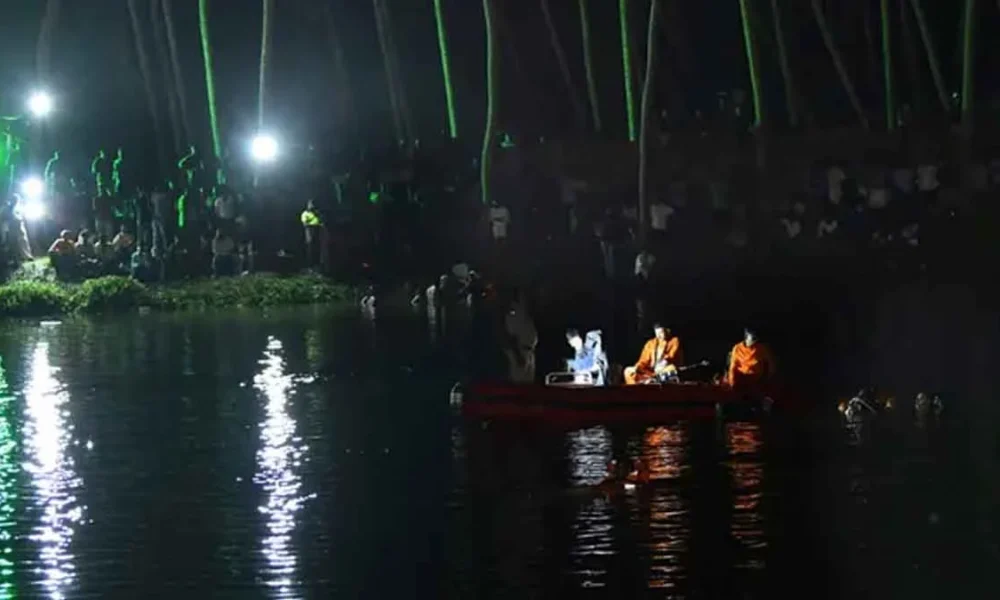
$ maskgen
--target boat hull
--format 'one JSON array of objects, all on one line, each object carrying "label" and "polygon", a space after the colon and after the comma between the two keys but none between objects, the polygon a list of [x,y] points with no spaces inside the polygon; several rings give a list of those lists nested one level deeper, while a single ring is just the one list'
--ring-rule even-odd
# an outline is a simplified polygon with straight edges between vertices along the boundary
[{"label": "boat hull", "polygon": [[460,404],[462,413],[468,417],[494,419],[520,419],[569,422],[657,421],[696,418],[710,418],[730,412],[752,412],[761,407],[761,400],[766,394],[748,394],[723,386],[704,383],[690,383],[655,385],[588,387],[566,387],[508,384],[473,384],[462,390],[460,400],[453,403]]}]

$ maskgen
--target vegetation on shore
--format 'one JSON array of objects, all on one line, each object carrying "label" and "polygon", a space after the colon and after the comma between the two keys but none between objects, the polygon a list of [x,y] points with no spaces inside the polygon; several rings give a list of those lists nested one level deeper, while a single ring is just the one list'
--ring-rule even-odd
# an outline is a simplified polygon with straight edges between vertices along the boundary
[{"label": "vegetation on shore", "polygon": [[123,312],[144,307],[162,310],[181,310],[215,308],[245,308],[344,302],[353,300],[356,295],[353,288],[313,275],[283,277],[268,275],[248,275],[246,276],[196,280],[160,285],[145,285],[129,277],[121,276],[108,276],[87,280],[78,284],[67,284],[44,280],[16,279],[0,286],[0,317],[35,317],[65,314]]}]

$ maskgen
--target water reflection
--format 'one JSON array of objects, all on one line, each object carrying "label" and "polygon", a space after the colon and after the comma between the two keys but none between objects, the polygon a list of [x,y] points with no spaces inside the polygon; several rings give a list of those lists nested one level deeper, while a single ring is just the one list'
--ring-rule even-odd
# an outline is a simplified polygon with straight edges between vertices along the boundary
[{"label": "water reflection", "polygon": [[314,496],[301,494],[302,483],[299,469],[306,456],[307,448],[296,434],[296,422],[288,412],[289,399],[294,387],[294,379],[286,373],[281,342],[271,336],[261,362],[262,370],[254,377],[254,387],[265,395],[264,420],[260,426],[261,446],[257,453],[257,470],[253,480],[265,491],[265,500],[258,510],[266,516],[266,533],[262,541],[262,551],[267,563],[261,573],[274,598],[301,598],[296,572],[297,557],[292,538],[296,525],[296,516],[306,501]]},{"label": "water reflection", "polygon": [[687,501],[676,486],[664,484],[681,478],[689,467],[688,451],[690,442],[687,428],[682,424],[675,424],[668,427],[650,427],[643,433],[642,458],[649,469],[651,483],[648,511],[648,531],[646,537],[649,562],[646,584],[650,589],[677,590],[684,578],[684,561],[687,554],[691,532],[690,516]]},{"label": "water reflection", "polygon": [[69,396],[56,376],[58,369],[50,364],[48,342],[40,342],[35,349],[30,362],[29,377],[24,390],[26,405],[25,446],[27,458],[24,468],[31,476],[34,493],[31,500],[42,514],[30,537],[39,546],[40,558],[38,570],[41,583],[49,598],[62,599],[76,578],[71,546],[75,526],[81,524],[86,507],[79,503],[77,495],[82,489],[83,481],[76,473],[73,457],[68,453],[73,440],[68,407]]},{"label": "water reflection", "polygon": [[[614,541],[613,506],[603,497],[583,504],[576,513],[572,527],[572,541],[570,556],[573,571],[581,578],[580,586],[587,588],[600,588],[605,586],[610,567],[608,562],[615,553]],[[604,426],[571,432],[568,437],[571,483],[577,486],[598,484],[605,478],[608,463],[612,456],[611,434]]]},{"label": "water reflection", "polygon": [[10,393],[3,367],[0,363],[0,600],[7,600],[16,597],[16,589],[14,585],[13,538],[13,529],[15,524],[14,505],[16,498],[16,477],[19,469],[16,460],[17,447],[11,421],[14,408],[14,397]]},{"label": "water reflection", "polygon": [[725,424],[726,445],[729,458],[727,465],[730,471],[732,490],[732,512],[730,534],[748,554],[744,560],[737,562],[736,567],[755,569],[762,569],[766,566],[763,559],[763,552],[767,546],[765,521],[761,505],[763,496],[762,482],[764,473],[763,463],[760,459],[762,444],[761,431],[758,424],[751,422],[736,422]]}]

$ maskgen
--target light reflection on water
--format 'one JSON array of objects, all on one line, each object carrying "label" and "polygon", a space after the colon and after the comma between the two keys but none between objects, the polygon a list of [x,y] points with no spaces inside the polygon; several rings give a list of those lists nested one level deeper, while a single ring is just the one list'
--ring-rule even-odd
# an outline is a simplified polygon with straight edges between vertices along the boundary
[{"label": "light reflection on water", "polygon": [[48,342],[39,342],[32,355],[24,395],[26,403],[25,447],[27,459],[23,467],[30,474],[34,493],[31,500],[41,515],[29,538],[39,546],[39,564],[35,569],[48,598],[63,599],[76,579],[74,560],[71,548],[75,527],[82,524],[86,507],[80,504],[77,498],[83,487],[83,481],[75,471],[74,460],[69,451],[74,442],[70,411],[68,407],[69,395],[57,377],[58,369],[50,364]]},{"label": "light reflection on water", "polygon": [[[580,585],[585,588],[601,588],[605,586],[608,573],[607,561],[615,554],[613,525],[614,507],[604,498],[597,498],[579,507],[572,526],[572,543],[570,551],[570,558],[573,570],[581,580]],[[597,485],[604,479],[612,455],[611,434],[605,427],[595,427],[569,433],[568,440],[571,484],[576,486]]]},{"label": "light reflection on water", "polygon": [[274,598],[300,598],[298,588],[301,584],[296,573],[297,557],[292,537],[296,527],[296,515],[314,494],[302,494],[302,482],[299,469],[306,458],[307,447],[296,434],[296,422],[288,412],[289,399],[294,390],[294,379],[286,371],[282,343],[271,336],[260,364],[262,369],[254,378],[254,387],[263,394],[265,419],[260,425],[260,449],[256,452],[257,468],[253,481],[265,491],[265,503],[257,508],[261,514],[266,515],[266,533],[262,541],[262,551],[267,563],[260,574]]},{"label": "light reflection on water", "polygon": [[10,393],[3,367],[0,363],[0,600],[7,600],[16,597],[16,589],[14,581],[13,531],[15,524],[16,479],[19,467],[16,461],[17,446],[12,425],[12,412],[14,408],[14,397]]},{"label": "light reflection on water", "polygon": [[730,532],[733,537],[747,553],[746,559],[736,563],[738,568],[762,569],[767,566],[762,557],[764,551],[767,547],[767,541],[765,536],[766,524],[762,510],[764,466],[760,456],[762,441],[760,426],[752,422],[735,422],[726,424],[725,428],[726,446],[729,457],[727,464],[730,472],[732,490],[732,511]]},{"label": "light reflection on water", "polygon": [[646,582],[648,588],[676,591],[685,577],[684,562],[689,549],[689,541],[691,533],[689,509],[685,497],[674,484],[685,475],[689,468],[689,434],[684,424],[674,424],[669,426],[647,428],[643,436],[642,457],[649,469],[651,482],[648,515],[647,550],[649,558],[649,564]]}]

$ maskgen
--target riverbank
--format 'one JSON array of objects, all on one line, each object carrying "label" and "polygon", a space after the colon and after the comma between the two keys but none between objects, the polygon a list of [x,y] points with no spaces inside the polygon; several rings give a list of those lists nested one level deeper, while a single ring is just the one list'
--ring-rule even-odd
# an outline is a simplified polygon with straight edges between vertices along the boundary
[{"label": "riverbank", "polygon": [[16,278],[0,286],[0,317],[36,317],[82,313],[125,312],[142,308],[161,310],[194,310],[210,308],[257,308],[312,304],[331,304],[353,302],[359,296],[354,288],[316,275],[300,275],[285,277],[270,275],[248,275],[225,278],[192,280],[160,285],[145,285],[126,276],[107,276],[70,284],[39,278]]}]

